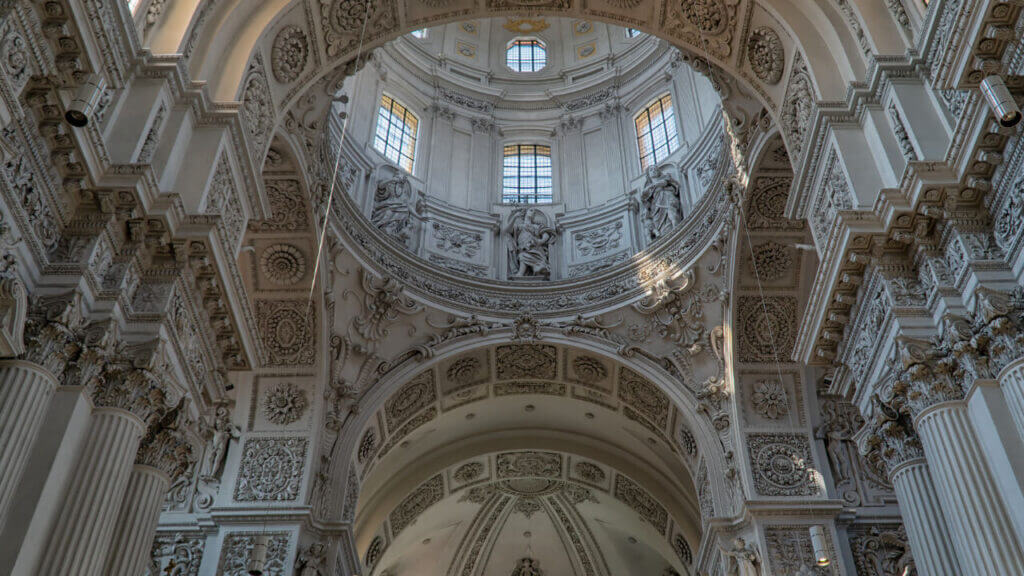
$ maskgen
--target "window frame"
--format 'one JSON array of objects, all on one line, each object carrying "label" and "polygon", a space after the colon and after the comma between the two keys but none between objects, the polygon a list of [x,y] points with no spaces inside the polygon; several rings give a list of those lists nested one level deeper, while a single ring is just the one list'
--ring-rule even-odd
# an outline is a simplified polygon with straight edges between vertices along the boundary
[{"label": "window frame", "polygon": [[[638,163],[641,172],[664,161],[681,148],[681,129],[675,107],[675,100],[672,91],[667,91],[651,99],[633,115],[633,123]],[[658,150],[663,147],[656,145],[655,132],[659,127],[664,131],[665,152],[659,154]],[[652,127],[654,123],[651,117],[651,109],[657,105],[661,106],[661,124],[657,127]],[[641,135],[638,123],[641,117],[647,115],[647,130],[645,134]],[[645,155],[642,144],[643,138],[649,135],[651,143],[651,151]],[[672,119],[665,118],[665,109],[671,112]],[[674,134],[669,135],[668,128],[670,120]],[[651,160],[645,165],[645,157]],[[663,102],[667,99],[668,104],[667,108]],[[674,140],[675,148],[670,146]]]},{"label": "window frame", "polygon": [[[419,116],[408,106],[387,92],[382,92],[379,99],[373,135],[373,149],[390,162],[409,174],[413,174],[416,164],[416,154],[418,150],[419,131],[421,123]],[[393,127],[400,122],[402,128],[401,134],[397,136],[398,140],[397,144],[392,144],[391,140]],[[411,149],[407,155],[405,152],[406,140],[410,117],[412,121],[410,143]],[[402,116],[395,121],[395,106],[402,108]],[[385,119],[389,123],[382,138],[381,131],[381,124]],[[386,100],[391,102],[386,118],[384,114]],[[389,148],[393,148],[398,158],[392,158],[389,154]],[[378,142],[383,142],[383,149],[378,146]],[[408,159],[408,166],[402,161]]]},{"label": "window frame", "polygon": [[[553,156],[554,152],[552,144],[548,142],[538,141],[511,141],[502,143],[500,151],[501,155],[501,190],[500,203],[504,205],[550,205],[555,203],[555,180]],[[525,157],[533,158],[532,166],[525,166],[519,159],[514,167],[517,171],[514,176],[516,185],[513,189],[513,194],[507,195],[506,178],[510,177],[506,172],[510,167],[506,165],[506,159],[512,156],[516,156],[521,159]],[[524,188],[521,183],[532,176],[533,186]],[[536,159],[547,157],[547,166],[540,165]],[[548,184],[545,188],[539,184],[540,179],[547,179]],[[515,148],[517,153],[511,155],[507,153],[510,148]],[[533,153],[524,153],[524,148],[533,148]],[[524,167],[531,170],[532,174],[523,174]],[[545,167],[547,175],[539,175]],[[546,188],[547,194],[540,193]]]},{"label": "window frame", "polygon": [[427,38],[428,34],[428,28],[420,28],[422,29],[417,29],[410,32],[409,31],[409,35],[418,40],[422,40]]},{"label": "window frame", "polygon": [[[517,74],[528,74],[541,72],[548,67],[549,63],[547,44],[541,38],[534,36],[519,36],[510,40],[506,46],[505,53],[505,66],[511,71]],[[521,65],[523,61],[521,47],[519,50],[520,53],[518,59],[520,63],[520,69],[515,68],[511,64],[511,55],[514,48],[523,45],[523,43],[528,43],[532,46],[530,59],[531,69],[527,70],[521,69]],[[539,49],[543,57],[543,61],[541,67],[534,67],[537,62],[534,51]]]}]

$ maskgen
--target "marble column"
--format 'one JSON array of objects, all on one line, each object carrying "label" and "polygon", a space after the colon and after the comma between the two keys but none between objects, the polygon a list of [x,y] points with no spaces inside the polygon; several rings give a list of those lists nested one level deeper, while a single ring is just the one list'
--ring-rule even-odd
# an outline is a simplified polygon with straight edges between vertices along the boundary
[{"label": "marble column", "polygon": [[900,506],[900,510],[916,565],[922,576],[961,574],[959,564],[952,545],[952,541],[926,461],[922,458],[916,458],[897,466],[891,475],[892,482]]},{"label": "marble column", "polygon": [[193,463],[191,448],[176,429],[165,429],[155,432],[149,431],[142,441],[129,479],[125,497],[121,502],[112,543],[103,574],[107,576],[136,576],[142,573],[149,558],[163,502],[172,481],[191,467]]},{"label": "marble column", "polygon": [[878,393],[872,396],[870,405],[864,413],[865,425],[858,435],[858,446],[865,459],[886,471],[894,487],[910,545],[916,564],[922,576],[942,576],[963,573],[960,569],[961,561],[954,548],[948,520],[944,511],[918,436],[901,396],[890,391],[885,397]]},{"label": "marble column", "polygon": [[7,513],[29,457],[31,449],[42,427],[46,409],[57,385],[57,378],[45,368],[32,362],[21,360],[0,360],[0,464],[0,528],[5,524]]},{"label": "marble column", "polygon": [[136,576],[142,573],[146,562],[149,557],[159,518],[162,502],[171,481],[163,471],[146,465],[136,464],[132,470],[124,498],[121,503],[114,534],[105,569],[102,573],[107,576]]},{"label": "marble column", "polygon": [[156,411],[164,408],[165,399],[159,389],[138,371],[106,365],[102,376],[92,385],[91,396],[94,408],[83,449],[75,466],[74,480],[66,492],[54,530],[46,545],[39,576],[98,576],[102,573],[112,539],[120,506],[125,497],[135,458],[145,426]]},{"label": "marble column", "polygon": [[926,457],[964,574],[987,576],[994,574],[1024,574],[1024,550],[1012,524],[1007,508],[1000,494],[978,437],[970,421],[966,403],[960,400],[938,402],[923,409],[915,416],[914,424],[920,436]]},{"label": "marble column", "polygon": [[1013,419],[1018,434],[1024,440],[1024,356],[1006,366],[997,377],[1006,400],[1008,409]]}]

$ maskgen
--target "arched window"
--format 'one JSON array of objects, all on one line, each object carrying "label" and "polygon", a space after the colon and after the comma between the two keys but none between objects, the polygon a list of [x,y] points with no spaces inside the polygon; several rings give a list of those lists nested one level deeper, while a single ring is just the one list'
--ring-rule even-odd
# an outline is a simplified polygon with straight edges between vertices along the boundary
[{"label": "arched window", "polygon": [[417,138],[418,118],[403,105],[385,94],[382,98],[378,114],[378,121],[374,141],[374,146],[376,150],[408,172],[412,173]]},{"label": "arched window", "polygon": [[427,34],[427,30],[426,28],[413,31],[409,34],[415,38],[420,39],[426,38]]},{"label": "arched window", "polygon": [[512,41],[509,45],[506,52],[506,62],[508,67],[514,71],[519,72],[535,72],[541,70],[546,64],[546,49],[544,45],[540,40],[533,38],[520,38]]},{"label": "arched window", "polygon": [[552,202],[552,177],[551,150],[549,146],[530,144],[505,145],[503,156],[503,180],[502,203],[528,203],[532,204]]},{"label": "arched window", "polygon": [[643,169],[656,164],[669,156],[679,147],[679,142],[675,115],[670,95],[667,94],[653,101],[635,117],[635,123],[641,167]]},{"label": "arched window", "polygon": [[626,34],[627,38],[635,38],[640,36],[643,34],[640,30],[632,28],[627,28],[626,30]]}]

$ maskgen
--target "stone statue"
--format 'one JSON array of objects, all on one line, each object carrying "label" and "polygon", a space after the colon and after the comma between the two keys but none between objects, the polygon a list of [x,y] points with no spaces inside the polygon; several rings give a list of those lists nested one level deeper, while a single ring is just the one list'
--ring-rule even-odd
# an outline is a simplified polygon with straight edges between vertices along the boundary
[{"label": "stone statue", "polygon": [[240,438],[240,429],[231,422],[231,415],[227,406],[222,405],[217,407],[213,426],[208,429],[209,439],[202,472],[202,476],[207,479],[219,479],[226,459],[228,446],[231,440]]},{"label": "stone statue", "polygon": [[641,198],[641,203],[643,207],[643,219],[651,241],[673,230],[682,221],[683,211],[679,196],[680,190],[678,183],[658,166],[652,166],[647,169],[645,183]]},{"label": "stone statue", "polygon": [[379,183],[374,195],[374,205],[371,215],[371,222],[386,234],[409,247],[414,226],[413,217],[413,192],[407,176],[403,172],[399,172],[389,180]]},{"label": "stone statue", "polygon": [[727,549],[719,545],[720,551],[726,564],[726,572],[727,576],[760,576],[759,572],[756,566],[760,561],[757,551],[751,546],[741,537],[735,537],[731,543],[729,548]]},{"label": "stone statue", "polygon": [[532,207],[521,207],[513,210],[509,218],[509,224],[506,230],[508,241],[509,269],[513,277],[540,277],[546,279],[550,277],[549,247],[556,239],[557,231],[549,225],[547,216],[539,209]]},{"label": "stone statue", "polygon": [[326,561],[326,548],[324,544],[319,542],[315,542],[307,548],[298,553],[295,564],[295,576],[324,576],[323,568]]}]

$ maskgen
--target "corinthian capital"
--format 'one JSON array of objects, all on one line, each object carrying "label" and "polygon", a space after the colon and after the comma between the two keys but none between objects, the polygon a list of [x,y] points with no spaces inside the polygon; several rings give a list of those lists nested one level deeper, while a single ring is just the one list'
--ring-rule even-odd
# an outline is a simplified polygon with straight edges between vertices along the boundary
[{"label": "corinthian capital", "polygon": [[135,368],[129,363],[119,361],[113,358],[109,358],[101,373],[88,384],[94,406],[117,408],[129,411],[139,417],[147,425],[166,412],[169,406],[165,390],[148,370]]},{"label": "corinthian capital", "polygon": [[865,428],[866,434],[862,434],[858,446],[860,453],[868,460],[886,471],[891,476],[893,470],[900,465],[911,460],[923,457],[923,448],[911,421],[911,417],[902,401],[897,397],[886,400],[877,393],[871,397],[871,406],[865,419]]},{"label": "corinthian capital", "polygon": [[146,465],[163,471],[173,482],[179,476],[185,473],[194,466],[194,455],[192,447],[180,430],[156,427],[150,427],[140,444],[136,458],[138,464]]},{"label": "corinthian capital", "polygon": [[938,347],[934,342],[902,336],[896,338],[899,362],[894,393],[905,393],[906,405],[912,415],[916,415],[930,406],[946,401],[963,399],[964,394],[963,388],[957,378],[958,366],[955,357],[951,356],[948,350]]},{"label": "corinthian capital", "polygon": [[76,291],[64,294],[37,298],[33,303],[25,327],[25,350],[21,358],[45,367],[59,379],[70,363],[76,360],[82,349],[81,332],[83,321],[81,292]]}]

